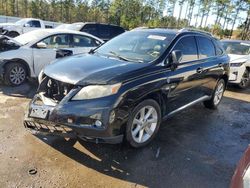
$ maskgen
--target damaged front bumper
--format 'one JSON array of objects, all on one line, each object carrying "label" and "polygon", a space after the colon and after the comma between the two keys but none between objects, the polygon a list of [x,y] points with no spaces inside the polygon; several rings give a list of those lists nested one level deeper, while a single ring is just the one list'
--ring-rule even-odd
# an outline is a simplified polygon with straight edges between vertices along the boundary
[{"label": "damaged front bumper", "polygon": [[[98,102],[80,101],[70,101],[69,99],[76,91],[73,90],[67,97],[57,104],[54,103],[49,99],[40,94],[37,94],[30,103],[29,108],[24,120],[24,126],[33,133],[38,134],[53,135],[57,135],[69,138],[76,137],[81,139],[98,143],[109,143],[113,144],[123,142],[123,134],[121,130],[125,118],[121,118],[119,110],[115,109],[106,105],[105,101],[99,101],[99,107],[96,107]],[[110,115],[115,113],[115,117],[110,123]]]}]

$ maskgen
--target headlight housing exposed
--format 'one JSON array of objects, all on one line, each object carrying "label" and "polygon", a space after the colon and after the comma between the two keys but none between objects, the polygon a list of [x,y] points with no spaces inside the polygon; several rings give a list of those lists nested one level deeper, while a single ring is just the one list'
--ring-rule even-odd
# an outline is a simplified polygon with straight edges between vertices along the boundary
[{"label": "headlight housing exposed", "polygon": [[238,67],[242,66],[245,62],[239,62],[237,63],[230,63],[230,66],[233,67]]},{"label": "headlight housing exposed", "polygon": [[44,72],[42,69],[40,73],[39,72],[38,80],[39,84],[40,84],[43,78]]},{"label": "headlight housing exposed", "polygon": [[72,99],[73,100],[81,100],[92,99],[104,97],[112,95],[117,93],[120,87],[121,87],[121,83],[117,83],[119,84],[109,85],[90,85],[82,88]]}]

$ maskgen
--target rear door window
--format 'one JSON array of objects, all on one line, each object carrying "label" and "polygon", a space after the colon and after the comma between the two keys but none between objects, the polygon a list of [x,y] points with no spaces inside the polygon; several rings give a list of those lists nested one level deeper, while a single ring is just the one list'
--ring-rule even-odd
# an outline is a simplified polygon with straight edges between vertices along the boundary
[{"label": "rear door window", "polygon": [[94,47],[98,46],[98,42],[94,39],[87,36],[77,35],[73,35],[73,46],[76,47]]},{"label": "rear door window", "polygon": [[198,60],[198,51],[195,39],[193,36],[189,36],[182,38],[178,41],[173,50],[180,50],[182,53],[183,54],[181,62],[186,62],[191,61]]},{"label": "rear door window", "polygon": [[205,37],[198,36],[196,37],[199,50],[199,59],[202,59],[211,57],[215,56],[216,52],[215,54],[215,49],[214,45],[211,40]]}]

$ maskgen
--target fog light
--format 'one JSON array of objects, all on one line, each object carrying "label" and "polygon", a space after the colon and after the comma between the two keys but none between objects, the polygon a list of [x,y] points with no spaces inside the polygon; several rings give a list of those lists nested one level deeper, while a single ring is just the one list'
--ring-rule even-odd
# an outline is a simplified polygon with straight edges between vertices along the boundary
[{"label": "fog light", "polygon": [[96,126],[100,128],[102,126],[102,122],[100,120],[96,120],[95,123]]},{"label": "fog light", "polygon": [[73,119],[72,118],[68,118],[67,122],[69,123],[73,123]]}]

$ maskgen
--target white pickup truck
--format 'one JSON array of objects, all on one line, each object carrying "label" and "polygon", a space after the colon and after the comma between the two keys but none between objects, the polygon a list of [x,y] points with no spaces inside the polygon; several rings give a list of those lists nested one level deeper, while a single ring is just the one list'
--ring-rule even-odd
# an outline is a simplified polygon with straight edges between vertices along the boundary
[{"label": "white pickup truck", "polygon": [[38,29],[43,29],[49,27],[48,25],[47,27],[43,21],[39,19],[29,18],[25,18],[13,23],[0,23],[0,35],[6,35],[12,38],[24,33]]}]

